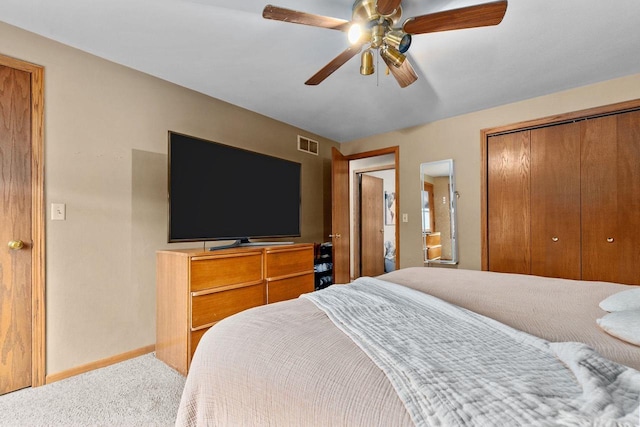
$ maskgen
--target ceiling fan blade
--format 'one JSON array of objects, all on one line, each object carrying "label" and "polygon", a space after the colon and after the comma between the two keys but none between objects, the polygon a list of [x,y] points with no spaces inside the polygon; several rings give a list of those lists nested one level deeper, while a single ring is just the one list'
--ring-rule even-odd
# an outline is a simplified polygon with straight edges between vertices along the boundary
[{"label": "ceiling fan blade", "polygon": [[345,20],[302,12],[292,10],[271,5],[266,5],[263,11],[263,16],[265,19],[269,19],[324,28],[333,29],[341,31],[348,31],[350,22]]},{"label": "ceiling fan blade", "polygon": [[377,0],[377,8],[378,12],[382,15],[390,15],[400,6],[401,0]]},{"label": "ceiling fan blade", "polygon": [[358,54],[362,48],[362,44],[358,44],[349,47],[330,62],[309,79],[305,83],[305,85],[317,85],[324,80],[341,66],[354,56]]},{"label": "ceiling fan blade", "polygon": [[410,34],[420,34],[452,30],[496,25],[501,22],[506,12],[508,2],[504,0],[472,6],[419,16],[407,19],[403,25],[403,30]]},{"label": "ceiling fan blade", "polygon": [[385,57],[381,56],[389,69],[397,81],[401,88],[407,87],[416,81],[418,77],[410,63],[409,59],[405,57],[405,59],[400,67],[396,67],[388,60]]}]

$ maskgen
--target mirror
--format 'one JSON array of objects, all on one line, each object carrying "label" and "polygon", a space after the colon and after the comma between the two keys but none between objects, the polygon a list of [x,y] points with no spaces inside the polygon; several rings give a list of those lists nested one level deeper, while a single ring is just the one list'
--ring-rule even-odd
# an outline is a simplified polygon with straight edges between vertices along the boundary
[{"label": "mirror", "polygon": [[455,187],[453,159],[432,162],[420,164],[421,187],[422,237],[424,262],[431,264],[457,264],[458,260],[457,249],[456,218],[456,203],[458,194]]}]

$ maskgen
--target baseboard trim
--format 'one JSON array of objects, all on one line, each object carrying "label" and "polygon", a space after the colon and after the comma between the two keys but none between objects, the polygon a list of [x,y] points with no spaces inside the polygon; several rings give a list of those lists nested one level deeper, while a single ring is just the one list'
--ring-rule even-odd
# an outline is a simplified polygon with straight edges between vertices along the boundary
[{"label": "baseboard trim", "polygon": [[155,345],[150,345],[145,347],[144,347],[100,360],[90,363],[57,373],[49,375],[46,375],[46,384],[48,384],[68,378],[84,373],[111,365],[153,352],[155,349]]}]

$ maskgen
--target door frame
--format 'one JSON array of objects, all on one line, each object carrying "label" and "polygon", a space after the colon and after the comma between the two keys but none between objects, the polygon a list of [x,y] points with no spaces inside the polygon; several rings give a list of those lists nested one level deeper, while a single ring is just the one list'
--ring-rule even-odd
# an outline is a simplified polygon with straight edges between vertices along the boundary
[{"label": "door frame", "polygon": [[[400,212],[400,188],[399,165],[399,145],[365,152],[343,155],[345,160],[350,163],[352,160],[356,160],[373,157],[377,157],[390,154],[394,155],[395,178],[396,206],[397,212]],[[400,235],[399,231],[400,223],[398,219],[395,224],[396,250],[395,269],[400,269]],[[342,206],[346,206],[349,207],[352,202],[352,196],[351,191],[348,191],[346,195],[346,199],[341,201]],[[350,266],[346,266],[351,277]],[[351,221],[349,221],[349,230],[351,233]],[[336,207],[332,206],[332,211]],[[334,264],[336,261],[334,257]]]},{"label": "door frame", "polygon": [[489,270],[488,239],[488,208],[487,204],[488,190],[488,170],[487,166],[488,156],[488,143],[489,137],[504,134],[539,128],[581,120],[638,110],[640,109],[640,99],[627,101],[556,115],[481,130],[481,270]]},{"label": "door frame", "polygon": [[45,384],[46,365],[45,350],[46,341],[45,336],[45,242],[44,176],[44,67],[7,56],[0,55],[0,65],[5,66],[26,72],[30,74],[31,92],[31,206],[32,210],[31,225],[32,245],[31,249],[32,313],[32,386],[37,387]]}]

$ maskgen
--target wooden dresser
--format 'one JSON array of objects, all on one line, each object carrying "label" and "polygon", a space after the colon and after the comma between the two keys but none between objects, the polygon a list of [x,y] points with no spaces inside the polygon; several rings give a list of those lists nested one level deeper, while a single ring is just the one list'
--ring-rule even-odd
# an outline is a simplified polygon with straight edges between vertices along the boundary
[{"label": "wooden dresser", "polygon": [[156,356],[185,376],[188,371],[191,359],[201,337],[213,325],[224,318],[250,308],[270,303],[296,298],[301,294],[314,291],[314,244],[295,244],[291,245],[255,246],[208,251],[202,249],[162,250],[157,252],[156,280],[157,284],[156,307]]}]

